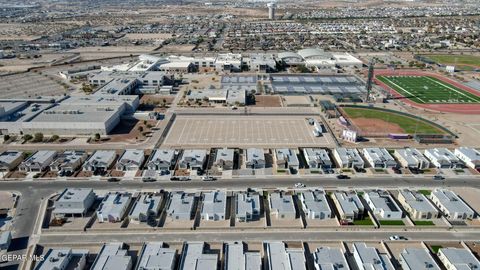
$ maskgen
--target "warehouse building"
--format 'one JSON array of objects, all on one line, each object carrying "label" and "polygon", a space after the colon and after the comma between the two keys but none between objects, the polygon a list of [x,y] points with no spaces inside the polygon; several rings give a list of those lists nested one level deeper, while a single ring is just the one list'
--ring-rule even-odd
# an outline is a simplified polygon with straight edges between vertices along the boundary
[{"label": "warehouse building", "polygon": [[327,151],[325,149],[317,148],[304,148],[303,151],[304,156],[308,164],[309,168],[314,168],[329,169],[331,168],[333,164],[329,156]]},{"label": "warehouse building", "polygon": [[23,160],[23,152],[19,151],[11,150],[3,152],[0,155],[0,171],[10,171],[16,168]]},{"label": "warehouse building", "polygon": [[330,269],[334,270],[338,269],[345,270],[351,270],[346,260],[344,252],[339,248],[327,247],[322,246],[317,248],[312,254],[314,262],[314,266],[316,270],[330,270]]},{"label": "warehouse building", "polygon": [[363,154],[367,161],[373,169],[374,168],[391,168],[397,166],[397,162],[394,159],[390,154],[387,149],[383,148],[364,148],[363,150]]},{"label": "warehouse building", "polygon": [[353,243],[353,253],[355,262],[359,270],[393,270],[395,269],[390,260],[386,254],[380,254],[378,250],[374,247],[368,247],[365,243],[361,242]]},{"label": "warehouse building", "polygon": [[469,167],[473,169],[479,169],[480,167],[480,152],[477,150],[473,148],[465,147],[459,147],[454,150],[454,154]]},{"label": "warehouse building", "polygon": [[364,198],[367,203],[372,210],[375,215],[382,219],[402,219],[403,215],[402,211],[395,201],[389,193],[385,191],[372,191],[365,193]]},{"label": "warehouse building", "polygon": [[395,149],[394,154],[394,155],[402,166],[406,168],[412,168],[425,169],[429,168],[430,164],[430,163],[427,158],[425,158],[421,152],[414,148],[406,148],[404,149]]},{"label": "warehouse building", "polygon": [[460,160],[449,150],[445,148],[434,148],[432,149],[426,149],[424,153],[426,157],[430,160],[435,167],[440,168],[454,168],[463,167],[463,166]]},{"label": "warehouse building", "polygon": [[195,197],[193,194],[189,194],[182,192],[174,192],[170,194],[170,198],[167,204],[167,213],[170,218],[174,220],[191,220],[193,213],[193,208]]},{"label": "warehouse building", "polygon": [[435,205],[442,211],[446,218],[453,221],[458,220],[472,219],[476,216],[474,210],[469,207],[457,194],[449,190],[441,189],[436,189],[430,193],[430,198]]},{"label": "warehouse building", "polygon": [[309,191],[301,192],[299,196],[302,204],[302,209],[305,214],[307,219],[327,219],[332,217],[332,212],[326,197],[325,190],[315,190],[313,191]]},{"label": "warehouse building", "polygon": [[191,241],[189,242],[185,242],[183,246],[183,250],[179,270],[202,270],[217,269],[218,259],[218,255],[215,253],[209,253],[206,247],[204,242],[195,242]]},{"label": "warehouse building", "polygon": [[120,171],[136,171],[140,169],[143,163],[145,158],[145,154],[143,150],[141,150],[127,149],[123,154],[118,160],[116,165],[116,169]]},{"label": "warehouse building", "polygon": [[283,65],[288,67],[295,66],[303,65],[304,63],[302,56],[294,52],[282,52],[277,54],[277,57],[279,61]]},{"label": "warehouse building", "polygon": [[262,73],[266,73],[273,72],[277,71],[276,62],[272,54],[256,53],[251,53],[249,57],[249,58],[246,59],[246,63],[251,71]]},{"label": "warehouse building", "polygon": [[449,270],[467,270],[480,269],[480,262],[471,251],[467,249],[457,248],[440,248],[437,254],[438,257],[445,267]]},{"label": "warehouse building", "polygon": [[206,159],[207,154],[207,150],[184,150],[183,153],[181,160],[180,160],[178,165],[180,169],[187,169],[194,170],[198,171],[203,169]]},{"label": "warehouse building", "polygon": [[292,195],[288,195],[282,192],[274,192],[269,194],[269,199],[270,215],[277,219],[296,219],[296,213]]},{"label": "warehouse building", "polygon": [[403,270],[440,270],[440,268],[428,250],[424,248],[406,248],[400,253],[399,257],[399,261],[401,265]]},{"label": "warehouse building", "polygon": [[201,210],[201,218],[204,220],[212,220],[214,221],[225,220],[226,210],[226,205],[227,197],[225,191],[214,191],[208,192],[203,193],[203,202]]},{"label": "warehouse building", "polygon": [[108,170],[113,164],[117,156],[116,152],[112,150],[97,150],[83,165],[83,170],[87,171],[91,171],[95,174],[102,174],[108,171]]},{"label": "warehouse building", "polygon": [[90,209],[95,201],[97,197],[92,188],[66,188],[54,203],[53,215],[58,218],[62,218],[68,216],[84,216]]},{"label": "warehouse building", "polygon": [[151,154],[150,158],[147,163],[146,167],[150,170],[159,171],[168,171],[174,168],[175,164],[176,156],[176,152],[175,150],[167,149],[156,149],[158,150],[154,150],[153,154]]},{"label": "warehouse building", "polygon": [[132,269],[133,265],[132,258],[129,254],[129,250],[124,248],[124,243],[115,242],[111,243],[104,244],[93,264],[90,270],[108,270],[112,269],[119,270],[128,270]]},{"label": "warehouse building", "polygon": [[162,200],[162,196],[158,194],[141,194],[135,202],[131,211],[129,214],[129,218],[130,222],[138,224],[143,223],[150,222],[155,220],[159,214]]},{"label": "warehouse building", "polygon": [[175,268],[177,257],[177,250],[165,247],[164,246],[163,242],[149,242],[144,244],[140,252],[139,256],[139,260],[135,269],[144,270],[156,269],[161,270],[175,270]]},{"label": "warehouse building", "polygon": [[287,248],[283,242],[265,242],[266,250],[267,263],[266,269],[271,270],[280,270],[289,269],[302,270],[306,270],[306,260],[304,254],[304,250],[300,248]]},{"label": "warehouse building", "polygon": [[316,48],[307,48],[305,49],[300,50],[296,53],[302,57],[307,67],[314,67],[318,69],[334,69],[336,64],[336,62],[332,54],[323,50]]},{"label": "warehouse building", "polygon": [[86,265],[87,259],[89,255],[89,251],[85,249],[58,248],[57,248],[53,249],[49,249],[44,256],[44,260],[40,261],[35,270],[53,270],[76,269],[84,269]]},{"label": "warehouse building", "polygon": [[40,172],[46,170],[56,157],[57,156],[57,152],[56,151],[46,150],[40,150],[31,156],[21,163],[18,167],[19,171],[30,172]]},{"label": "warehouse building", "polygon": [[58,173],[59,176],[69,176],[73,175],[76,170],[79,169],[86,160],[88,156],[86,151],[80,150],[68,150],[59,155],[58,155],[56,159],[50,164],[50,170]]},{"label": "warehouse building", "polygon": [[262,258],[260,252],[245,251],[244,246],[242,242],[231,242],[225,244],[225,252],[224,250],[225,257],[224,270],[262,270]]},{"label": "warehouse building", "polygon": [[221,149],[217,149],[215,159],[213,166],[221,170],[221,171],[226,170],[232,170],[234,166],[234,149],[231,149],[223,148]]},{"label": "warehouse building", "polygon": [[400,190],[398,196],[398,200],[405,210],[409,213],[411,218],[415,220],[429,219],[433,219],[439,217],[439,212],[435,206],[431,203],[425,195],[415,191],[405,190]]},{"label": "warehouse building", "polygon": [[333,149],[333,155],[340,168],[364,168],[365,164],[357,149],[353,148],[349,149],[345,148],[337,148]]},{"label": "warehouse building", "polygon": [[279,169],[289,169],[298,170],[300,165],[296,152],[294,150],[286,148],[282,148],[284,149],[276,149],[275,152],[276,164]]},{"label": "warehouse building", "polygon": [[242,71],[243,63],[243,59],[241,54],[227,53],[219,53],[215,61],[215,70],[218,72],[238,72]]},{"label": "warehouse building", "polygon": [[100,223],[107,222],[111,222],[113,223],[122,221],[126,214],[128,208],[132,199],[132,195],[126,192],[124,193],[108,193],[103,199],[99,207],[96,212],[97,219]]},{"label": "warehouse building", "polygon": [[334,192],[332,198],[332,199],[339,213],[340,219],[352,222],[353,221],[359,219],[363,219],[365,212],[365,208],[359,197],[357,193],[353,192]]},{"label": "warehouse building", "polygon": [[246,151],[246,167],[249,168],[254,169],[258,169],[265,168],[266,163],[265,158],[264,150],[263,149],[253,148],[248,148]]},{"label": "warehouse building", "polygon": [[235,202],[235,216],[237,221],[242,222],[247,222],[254,221],[259,219],[261,214],[260,195],[256,193],[237,193],[235,197],[236,197]]}]

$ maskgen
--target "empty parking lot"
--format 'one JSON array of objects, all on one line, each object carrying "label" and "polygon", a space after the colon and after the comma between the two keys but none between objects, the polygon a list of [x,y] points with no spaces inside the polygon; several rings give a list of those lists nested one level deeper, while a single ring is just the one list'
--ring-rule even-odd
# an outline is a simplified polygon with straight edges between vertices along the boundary
[{"label": "empty parking lot", "polygon": [[333,146],[333,141],[329,134],[322,137],[315,137],[313,134],[313,126],[310,126],[304,117],[297,116],[215,116],[178,116],[170,130],[164,142],[164,146],[171,147],[225,147],[288,147],[311,146],[324,147]]}]

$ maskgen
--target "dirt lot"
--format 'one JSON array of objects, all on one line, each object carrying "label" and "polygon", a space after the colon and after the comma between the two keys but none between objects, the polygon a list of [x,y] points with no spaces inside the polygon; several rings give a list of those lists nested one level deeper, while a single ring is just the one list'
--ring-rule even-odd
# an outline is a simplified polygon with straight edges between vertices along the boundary
[{"label": "dirt lot", "polygon": [[257,107],[282,107],[281,97],[276,95],[270,96],[272,95],[256,95],[255,98],[256,101],[254,105],[250,105],[252,106]]},{"label": "dirt lot", "polygon": [[122,122],[112,131],[110,135],[104,137],[99,141],[91,140],[90,143],[95,144],[100,144],[106,142],[110,143],[113,142],[127,142],[134,143],[145,140],[151,133],[151,128],[156,126],[157,121],[153,120],[137,121],[139,120],[122,120]]},{"label": "dirt lot", "polygon": [[386,130],[391,133],[405,133],[405,132],[401,127],[396,124],[387,122],[383,120],[379,119],[363,118],[350,118],[352,119],[348,119],[356,126],[361,127],[362,131],[366,133],[385,133]]}]

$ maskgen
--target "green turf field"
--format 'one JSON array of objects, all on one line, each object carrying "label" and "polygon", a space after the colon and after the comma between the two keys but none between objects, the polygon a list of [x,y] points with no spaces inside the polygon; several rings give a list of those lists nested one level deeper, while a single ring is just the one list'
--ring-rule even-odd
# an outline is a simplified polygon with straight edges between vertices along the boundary
[{"label": "green turf field", "polygon": [[438,54],[440,55],[423,55],[421,56],[429,59],[439,64],[443,64],[445,65],[449,64],[454,65],[464,65],[475,66],[480,67],[480,56],[464,55],[444,55]]},{"label": "green turf field", "polygon": [[445,134],[444,131],[432,125],[427,122],[399,114],[394,113],[390,112],[366,108],[344,107],[343,110],[350,118],[370,118],[383,120],[391,123],[395,123],[403,129],[405,133],[412,134]]},{"label": "green turf field", "polygon": [[424,104],[465,104],[480,103],[480,97],[433,77],[427,76],[377,76],[377,79],[381,81],[405,97],[417,103]]}]

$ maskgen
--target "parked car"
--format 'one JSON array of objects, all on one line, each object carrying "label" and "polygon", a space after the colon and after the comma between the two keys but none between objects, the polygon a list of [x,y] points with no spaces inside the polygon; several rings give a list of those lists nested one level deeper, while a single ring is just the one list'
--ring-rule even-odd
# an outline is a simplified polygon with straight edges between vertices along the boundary
[{"label": "parked car", "polygon": [[109,182],[118,182],[121,180],[118,178],[112,177],[107,180]]},{"label": "parked car", "polygon": [[204,181],[216,181],[217,179],[216,177],[210,176],[203,176],[202,179]]},{"label": "parked car", "polygon": [[145,182],[154,182],[157,180],[155,178],[151,177],[146,177],[142,178],[142,181]]},{"label": "parked car", "polygon": [[337,179],[349,179],[351,178],[347,175],[345,175],[341,174],[337,176]]},{"label": "parked car", "polygon": [[404,240],[408,240],[406,237],[398,235],[393,235],[388,238],[393,241]]},{"label": "parked car", "polygon": [[435,180],[446,180],[444,179],[446,178],[441,175],[434,175],[433,178]]},{"label": "parked car", "polygon": [[296,188],[304,188],[307,186],[305,184],[298,182],[300,183],[297,183],[293,186]]}]

